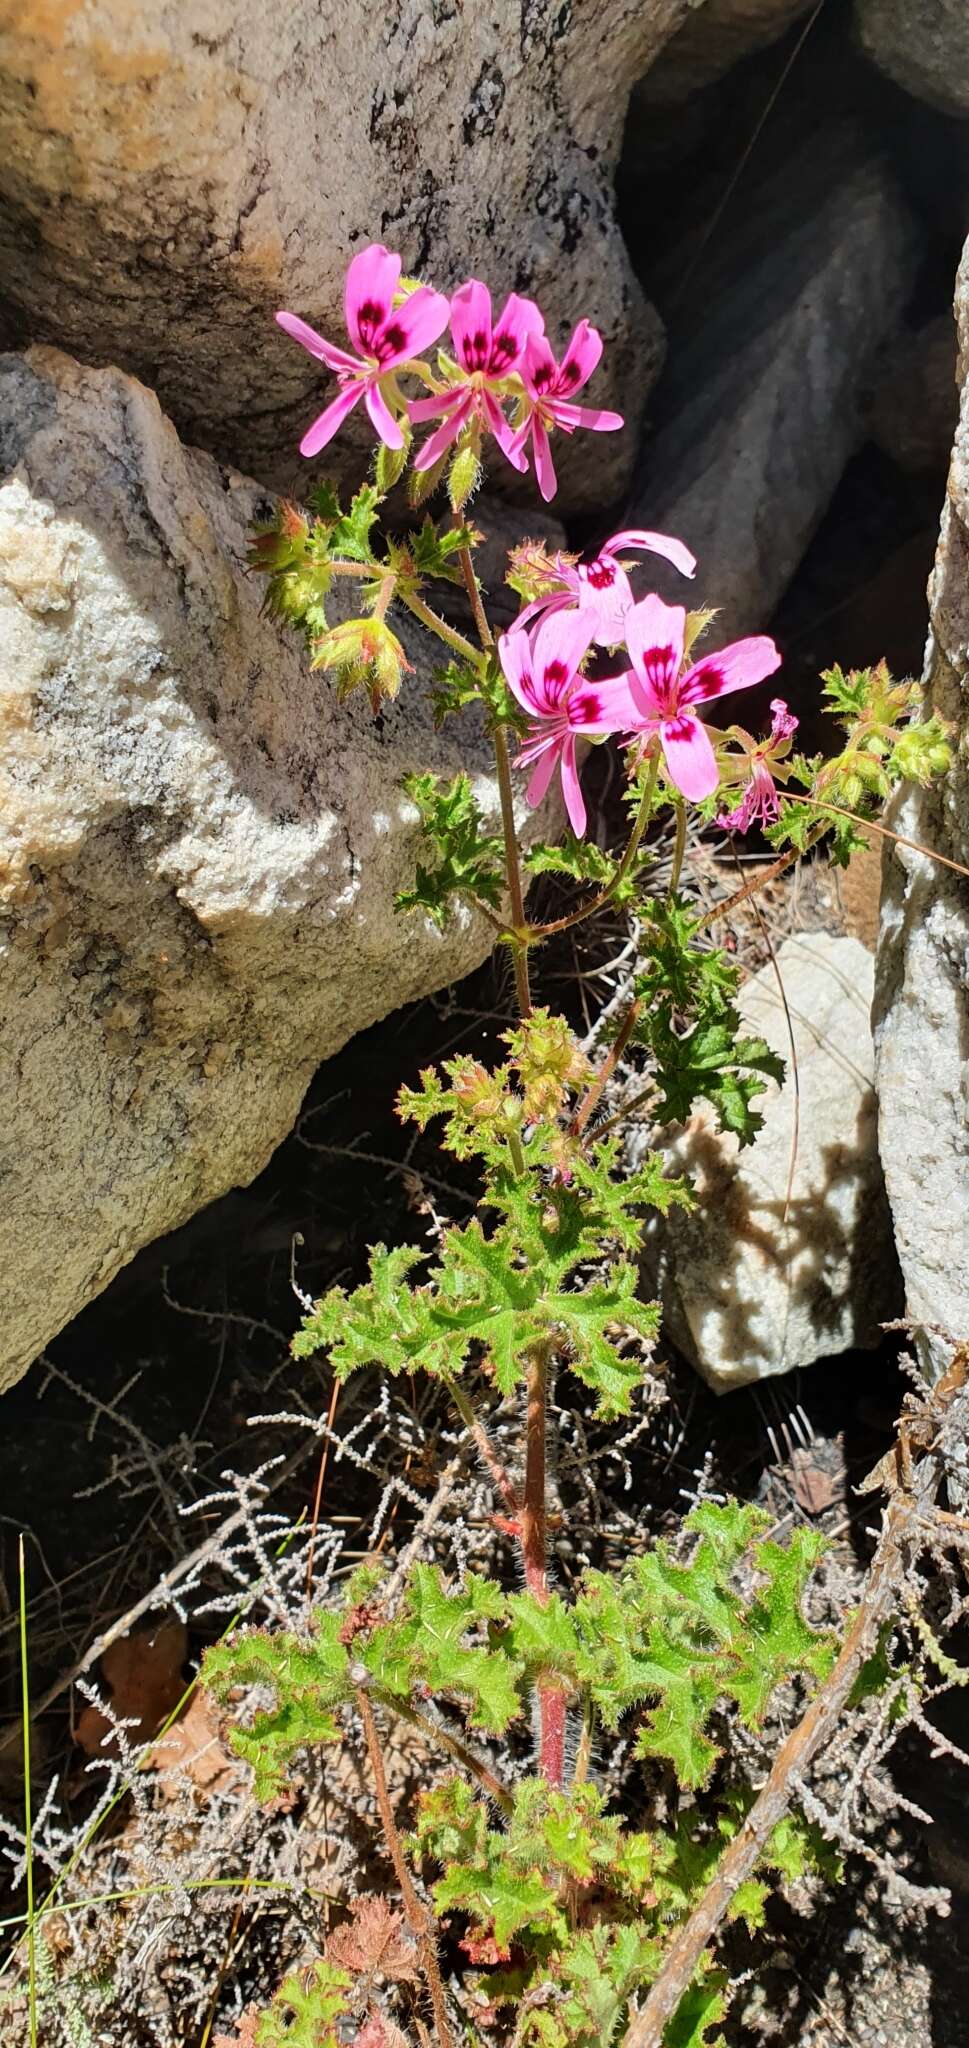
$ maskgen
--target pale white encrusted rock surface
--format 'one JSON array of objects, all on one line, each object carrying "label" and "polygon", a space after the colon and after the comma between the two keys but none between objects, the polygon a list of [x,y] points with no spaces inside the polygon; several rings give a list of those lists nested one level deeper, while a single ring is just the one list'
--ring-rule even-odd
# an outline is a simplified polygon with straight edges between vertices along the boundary
[{"label": "pale white encrusted rock surface", "polygon": [[[774,969],[768,965],[745,985],[739,1010],[751,1032],[766,1038],[788,1063],[787,1080],[757,1099],[765,1124],[752,1146],[741,1150],[734,1136],[719,1133],[704,1107],[665,1148],[670,1172],[686,1173],[694,1184],[698,1207],[690,1214],[674,1210],[649,1244],[646,1269],[662,1295],[669,1334],[717,1391],[810,1365],[816,1359],[878,1342],[878,1324],[897,1311],[897,1280],[890,1219],[878,1157],[871,1034],[872,957],[858,940],[816,932],[787,940],[776,954],[796,1044],[799,1092],[796,1096],[785,1014]],[[796,1114],[796,1159],[788,1196]]]},{"label": "pale white encrusted rock surface", "polygon": [[363,1026],[473,967],[490,948],[489,928],[465,917],[444,940],[419,920],[395,917],[391,898],[413,873],[416,817],[398,787],[408,769],[470,765],[490,815],[497,810],[486,741],[473,723],[435,734],[427,705],[431,646],[422,632],[404,636],[417,671],[376,724],[360,696],[339,708],[327,677],[309,672],[302,647],[259,615],[260,585],[242,573],[247,524],[261,498],[257,486],[183,446],[150,393],[118,370],[87,371],[53,350],[0,358],[0,832],[0,1189],[0,1387],[17,1377],[50,1337],[142,1246],[236,1183],[250,1181],[291,1126],[313,1068]]},{"label": "pale white encrusted rock surface", "polygon": [[[910,1315],[922,1324],[937,1325],[961,1342],[969,1333],[969,880],[911,849],[896,845],[886,850],[875,1012],[881,1148]],[[935,565],[929,588],[931,630],[925,673],[927,704],[951,722],[954,759],[951,771],[935,789],[908,793],[889,821],[901,834],[969,867],[969,244],[958,277],[955,303],[961,355],[961,404]],[[938,1368],[950,1353],[946,1342],[928,1333],[922,1340],[926,1361]]]},{"label": "pale white encrusted rock surface", "polygon": [[[613,183],[630,91],[688,12],[688,0],[609,0],[571,8],[557,0],[396,0],[394,5],[247,0],[163,0],[149,9],[118,0],[85,3],[4,11],[0,32],[0,263],[9,300],[26,315],[28,339],[54,342],[88,361],[118,363],[152,386],[184,435],[267,482],[286,483],[298,465],[296,443],[326,384],[317,365],[273,327],[273,309],[286,305],[341,341],[343,277],[348,257],[374,239],[401,250],[406,265],[449,291],[470,273],[539,298],[554,333],[585,313],[603,330],[607,350],[592,402],[627,412],[629,436],[579,436],[563,450],[559,472],[574,496],[600,504],[622,485],[635,446],[635,425],[661,357],[661,326],[634,278],[616,218]],[[328,453],[324,468],[355,475],[357,422]]]}]

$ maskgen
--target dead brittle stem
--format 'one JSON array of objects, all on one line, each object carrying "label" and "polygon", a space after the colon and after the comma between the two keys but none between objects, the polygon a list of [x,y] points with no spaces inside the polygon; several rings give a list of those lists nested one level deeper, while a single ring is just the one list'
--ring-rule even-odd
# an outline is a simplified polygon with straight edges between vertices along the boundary
[{"label": "dead brittle stem", "polygon": [[381,1747],[372,1706],[365,1690],[357,1688],[356,1703],[362,1722],[374,1783],[376,1799],[387,1847],[399,1886],[405,1918],[416,1943],[421,1970],[425,1978],[433,2010],[439,2048],[456,2048],[447,2013],[444,1990],[437,1955],[436,1934],[432,1917],[418,1895],[405,1860],[388,1790]]}]

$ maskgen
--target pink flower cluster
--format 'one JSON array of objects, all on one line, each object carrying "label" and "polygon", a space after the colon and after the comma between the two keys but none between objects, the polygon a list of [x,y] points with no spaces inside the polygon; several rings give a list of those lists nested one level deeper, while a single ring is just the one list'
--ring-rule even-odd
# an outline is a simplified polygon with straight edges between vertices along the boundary
[{"label": "pink flower cluster", "polygon": [[[615,557],[631,546],[662,554],[689,576],[696,563],[683,544],[669,537],[636,530],[614,535],[589,565],[561,564],[561,586],[527,606],[498,646],[505,678],[531,724],[516,764],[534,766],[526,797],[533,806],[543,799],[557,766],[560,770],[567,813],[576,835],[584,833],[587,820],[578,774],[576,740],[614,735],[661,749],[669,779],[685,797],[698,801],[714,793],[721,778],[713,743],[697,712],[700,706],[762,681],[777,669],[781,658],[773,640],[765,636],[746,637],[692,663],[685,660],[687,616],[684,607],[668,605],[654,593],[635,601],[625,569]],[[766,783],[774,787],[768,764],[772,746],[789,737],[797,723],[776,699],[773,738],[752,756],[752,790],[724,823],[743,830],[758,816],[766,816]],[[590,680],[581,667],[593,644],[624,648],[629,664],[617,674]]]},{"label": "pink flower cluster", "polygon": [[[325,447],[362,399],[377,437],[394,451],[403,448],[407,425],[440,420],[415,459],[417,471],[430,470],[466,430],[490,435],[517,470],[527,471],[530,447],[540,491],[547,503],[557,490],[549,439],[550,428],[571,434],[579,427],[611,432],[623,426],[620,414],[575,404],[575,395],[593,374],[602,354],[602,338],[586,319],[580,320],[559,362],[547,340],[542,313],[533,301],[511,294],[495,319],[489,289],[476,279],[463,284],[450,299],[428,287],[400,290],[401,258],[381,245],[370,245],[352,260],[346,277],[344,301],[346,326],[357,355],[329,342],[295,314],[278,311],[277,324],[336,375],[339,393],[303,435],[299,451],[309,458]],[[439,340],[449,322],[455,357],[454,367],[438,379],[418,357]],[[408,401],[399,390],[398,375],[415,373],[432,388],[430,396]]]}]

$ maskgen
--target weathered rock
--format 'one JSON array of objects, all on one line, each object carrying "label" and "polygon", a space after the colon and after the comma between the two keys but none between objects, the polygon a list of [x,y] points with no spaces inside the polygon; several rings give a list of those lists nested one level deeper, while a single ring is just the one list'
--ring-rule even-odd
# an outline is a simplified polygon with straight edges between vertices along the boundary
[{"label": "weathered rock", "polygon": [[638,111],[683,104],[694,94],[721,77],[741,59],[773,44],[809,7],[812,0],[705,0],[705,4],[695,5],[636,90],[635,101]]},{"label": "weathered rock", "polygon": [[871,439],[905,471],[917,474],[935,471],[941,477],[945,472],[958,418],[959,402],[956,380],[957,346],[952,317],[947,313],[890,343],[874,365],[872,388],[863,409]]},{"label": "weathered rock", "polygon": [[[696,275],[694,298],[703,308],[672,347],[670,371],[659,395],[663,424],[644,450],[627,521],[681,534],[698,556],[697,599],[722,607],[717,630],[726,637],[763,626],[795,571],[852,453],[864,436],[857,399],[877,345],[896,327],[914,279],[919,247],[914,222],[888,168],[853,124],[842,124],[820,135],[758,193],[745,221],[722,227]],[[656,586],[672,599],[674,581],[650,565]]]},{"label": "weathered rock", "polygon": [[433,656],[421,629],[404,637],[418,671],[377,723],[359,697],[340,707],[327,677],[309,673],[300,646],[259,615],[260,588],[242,573],[247,523],[261,500],[258,486],[182,445],[151,394],[119,371],[90,371],[45,348],[0,360],[0,625],[3,786],[0,849],[0,1073],[3,1088],[0,1387],[21,1373],[47,1340],[143,1245],[234,1184],[251,1180],[291,1125],[314,1067],[364,1025],[471,968],[490,948],[489,928],[464,916],[443,939],[419,920],[394,917],[391,898],[412,871],[416,820],[398,785],[408,769],[470,765],[489,816],[496,811],[487,744],[473,720],[435,734],[423,685]]},{"label": "weathered rock", "polygon": [[[694,1213],[675,1212],[658,1228],[647,1254],[648,1268],[663,1297],[668,1333],[715,1389],[722,1390],[808,1365],[819,1358],[878,1342],[878,1324],[896,1312],[898,1288],[890,1219],[878,1156],[869,1012],[873,977],[873,958],[856,939],[817,933],[786,940],[777,955],[797,1051],[799,1099],[795,1091],[785,1016],[773,967],[764,968],[743,989],[739,1008],[752,1031],[766,1038],[788,1062],[787,1080],[757,1100],[766,1121],[753,1146],[740,1151],[735,1137],[716,1133],[713,1117],[702,1109],[668,1146],[670,1170],[689,1174],[699,1202]],[[796,1157],[787,1200],[796,1119]]]},{"label": "weathered rock", "polygon": [[[962,1341],[969,1333],[969,880],[908,847],[893,846],[886,850],[875,1010],[880,1142],[909,1314],[920,1323],[936,1325]],[[925,676],[927,707],[951,721],[954,756],[951,771],[935,789],[908,792],[889,821],[903,835],[969,868],[969,243],[955,290],[961,360],[961,415],[955,439],[936,562],[929,586],[931,628]],[[949,1353],[945,1342],[929,1334],[924,1338],[925,1361],[937,1367]]]},{"label": "weathered rock", "polygon": [[[389,9],[346,0],[334,8],[303,0],[275,9],[255,0],[167,0],[147,11],[118,0],[97,6],[6,11],[0,99],[0,256],[6,292],[28,320],[28,338],[53,341],[89,361],[119,363],[152,385],[182,433],[265,481],[288,484],[298,463],[295,447],[324,383],[316,365],[273,327],[272,310],[284,304],[341,340],[343,275],[349,255],[372,239],[400,248],[406,264],[448,289],[477,272],[499,293],[515,288],[540,298],[553,330],[586,312],[602,328],[607,346],[594,401],[632,414],[629,436],[577,437],[563,452],[560,474],[574,501],[592,493],[596,504],[622,486],[634,450],[636,418],[661,357],[661,328],[634,279],[614,212],[613,179],[630,89],[684,17],[688,0],[607,0],[596,8],[563,9],[557,0],[505,0],[470,8],[454,0],[401,0]],[[354,473],[355,423],[323,461],[328,472]]]},{"label": "weathered rock", "polygon": [[868,57],[899,86],[945,113],[958,116],[969,116],[969,13],[964,0],[920,0],[917,6],[910,0],[855,0],[855,24],[860,43]]}]

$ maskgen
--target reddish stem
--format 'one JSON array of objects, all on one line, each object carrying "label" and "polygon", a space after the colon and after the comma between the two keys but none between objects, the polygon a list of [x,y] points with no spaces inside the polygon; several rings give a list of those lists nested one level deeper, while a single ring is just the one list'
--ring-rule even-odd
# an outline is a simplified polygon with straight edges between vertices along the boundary
[{"label": "reddish stem", "polygon": [[604,1061],[599,1073],[591,1084],[570,1125],[570,1135],[579,1136],[585,1128],[591,1115],[602,1095],[603,1091],[630,1039],[639,1011],[639,1001],[634,1000]]},{"label": "reddish stem", "polygon": [[[546,1556],[547,1520],[546,1495],[546,1420],[549,1362],[548,1347],[535,1345],[528,1360],[525,1481],[520,1522],[520,1536],[526,1586],[540,1605],[547,1605],[549,1597]],[[561,1787],[564,1779],[566,1712],[566,1693],[561,1687],[538,1687],[540,1730],[540,1768],[543,1776],[552,1787]]]}]

